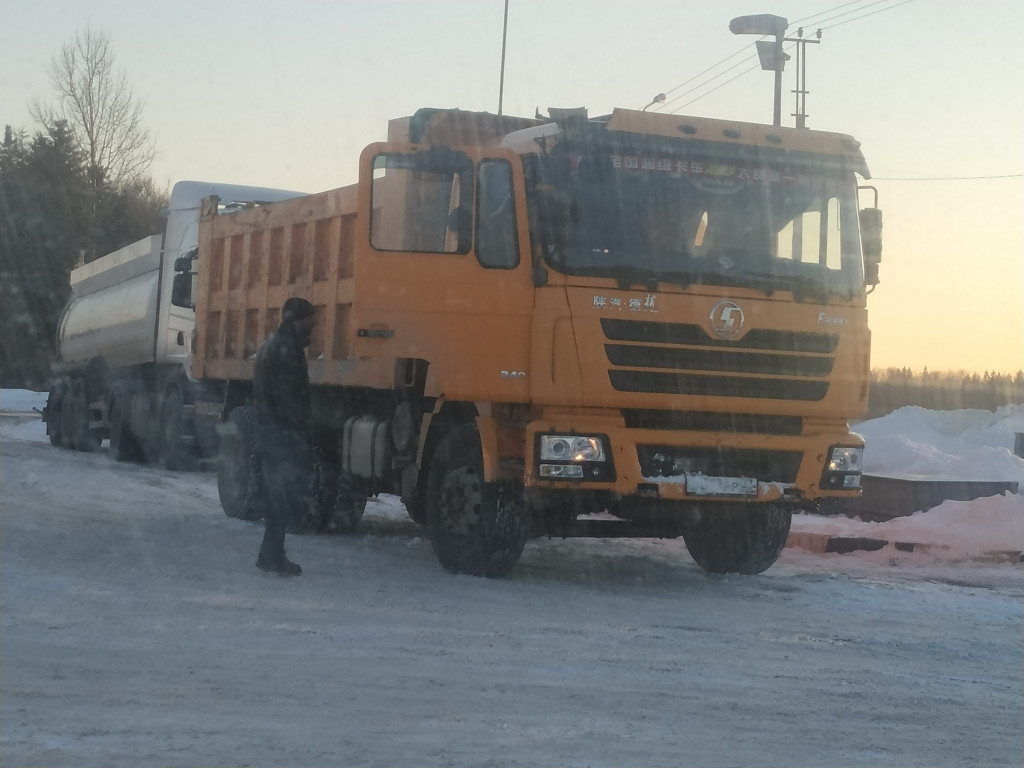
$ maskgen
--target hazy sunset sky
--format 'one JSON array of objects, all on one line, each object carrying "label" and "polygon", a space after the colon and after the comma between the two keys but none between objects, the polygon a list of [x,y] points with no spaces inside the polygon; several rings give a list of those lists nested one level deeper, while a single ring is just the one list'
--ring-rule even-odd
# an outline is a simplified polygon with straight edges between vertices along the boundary
[{"label": "hazy sunset sky", "polygon": [[[861,141],[885,217],[882,283],[869,298],[873,366],[1013,372],[1024,367],[1024,5],[1016,0],[967,3],[954,0],[727,0],[703,3],[692,0],[510,0],[503,113],[532,116],[537,108],[586,106],[594,116],[618,107],[641,108],[661,91],[670,99],[657,110],[758,122],[771,122],[772,74],[757,69],[753,36],[732,36],[728,20],[743,14],[772,13],[788,18],[792,37],[803,22],[824,29],[820,45],[808,46],[808,127],[851,134]],[[191,178],[318,191],[352,183],[360,148],[385,136],[387,120],[426,106],[497,111],[504,0],[306,0],[227,3],[96,0],[0,0],[0,122],[34,131],[28,103],[53,98],[45,66],[86,25],[110,33],[117,61],[145,106],[145,120],[158,145],[153,175],[159,186]],[[793,125],[794,67],[791,61],[784,79],[783,124]],[[735,64],[739,65],[704,87],[685,92]]]}]

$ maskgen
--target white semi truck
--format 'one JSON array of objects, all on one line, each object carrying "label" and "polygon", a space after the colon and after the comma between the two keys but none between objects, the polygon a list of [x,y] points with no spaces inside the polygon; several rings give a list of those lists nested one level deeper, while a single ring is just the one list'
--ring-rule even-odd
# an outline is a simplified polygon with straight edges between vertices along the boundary
[{"label": "white semi truck", "polygon": [[177,292],[175,262],[190,255],[197,246],[201,199],[216,194],[226,212],[304,195],[297,191],[190,181],[175,183],[169,201],[165,231],[138,241],[70,271],[72,294],[59,321],[57,335],[59,358],[43,415],[52,444],[83,451],[95,450],[106,437],[117,460],[162,461],[170,468],[183,468],[216,453],[216,434],[210,421],[193,419],[196,405],[204,400],[201,385],[190,376],[190,355],[195,319],[190,290]]}]

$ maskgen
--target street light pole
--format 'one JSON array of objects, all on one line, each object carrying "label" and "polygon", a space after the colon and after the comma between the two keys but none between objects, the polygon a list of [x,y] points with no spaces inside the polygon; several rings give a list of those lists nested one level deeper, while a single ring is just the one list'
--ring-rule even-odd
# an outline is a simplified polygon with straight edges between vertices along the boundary
[{"label": "street light pole", "polygon": [[782,75],[784,66],[785,58],[782,48],[784,38],[782,33],[776,35],[775,47],[776,51],[774,78],[774,91],[773,126],[777,127],[781,127],[781,106],[782,84]]},{"label": "street light pole", "polygon": [[502,42],[502,47],[500,71],[499,96],[499,101],[497,113],[499,117],[502,115],[504,79],[506,51],[507,29],[508,12],[509,0],[505,0],[504,7],[504,16]]},{"label": "street light pole", "polygon": [[788,28],[788,22],[785,18],[769,14],[736,17],[730,21],[729,28],[733,34],[753,34],[765,36],[774,36],[774,42],[759,40],[755,43],[762,70],[774,71],[773,126],[781,126],[781,105],[782,73],[787,56],[782,49],[786,29]]}]

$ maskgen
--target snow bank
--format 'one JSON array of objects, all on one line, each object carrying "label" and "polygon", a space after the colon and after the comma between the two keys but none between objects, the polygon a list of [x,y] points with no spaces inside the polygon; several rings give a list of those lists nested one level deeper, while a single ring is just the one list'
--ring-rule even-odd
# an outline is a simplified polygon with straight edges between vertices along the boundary
[{"label": "snow bank", "polygon": [[883,522],[865,522],[855,518],[794,515],[792,531],[796,533],[813,533],[844,537],[880,539],[890,542],[905,542],[930,545],[929,555],[946,559],[967,559],[988,553],[1024,552],[1024,497],[1006,492],[1002,495],[980,498],[969,502],[947,501],[929,510]]},{"label": "snow bank", "polygon": [[31,413],[35,410],[41,411],[47,401],[47,393],[41,393],[20,389],[2,389],[0,393],[0,412],[7,413]]},{"label": "snow bank", "polygon": [[982,410],[934,411],[914,406],[902,408],[886,416],[857,424],[854,429],[866,439],[864,471],[868,474],[895,477],[926,477],[956,480],[993,481],[1017,481],[1020,492],[1024,493],[1024,460],[1013,454],[1014,433],[1024,432],[1024,405],[1003,406],[994,413]]}]

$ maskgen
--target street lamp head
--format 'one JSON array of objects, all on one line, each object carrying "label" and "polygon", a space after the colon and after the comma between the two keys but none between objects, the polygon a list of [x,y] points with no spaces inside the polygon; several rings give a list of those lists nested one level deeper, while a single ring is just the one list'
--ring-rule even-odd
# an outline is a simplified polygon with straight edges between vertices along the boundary
[{"label": "street lamp head", "polygon": [[645,106],[643,108],[641,111],[646,111],[647,109],[655,104],[662,103],[666,100],[667,97],[665,93],[660,93],[653,97],[652,101]]},{"label": "street lamp head", "polygon": [[759,14],[737,17],[731,20],[729,26],[730,31],[734,34],[745,34],[768,35],[779,37],[783,36],[788,26],[788,21],[783,17],[767,14]]}]

